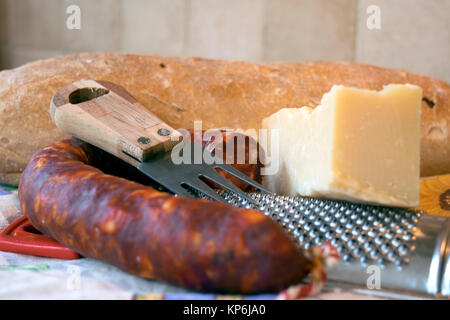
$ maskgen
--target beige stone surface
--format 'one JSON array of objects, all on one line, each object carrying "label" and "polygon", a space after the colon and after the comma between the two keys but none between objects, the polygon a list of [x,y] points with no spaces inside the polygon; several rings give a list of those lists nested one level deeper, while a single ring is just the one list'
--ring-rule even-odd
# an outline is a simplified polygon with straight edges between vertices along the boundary
[{"label": "beige stone surface", "polygon": [[131,6],[128,2],[124,2],[122,7],[123,13],[122,24],[123,22],[122,35],[122,44],[121,49],[123,52],[144,53],[150,53],[157,52],[164,55],[182,55],[184,46],[186,17],[186,0],[157,0],[153,1],[143,0],[134,0]]},{"label": "beige stone surface", "polygon": [[65,54],[65,51],[55,50],[38,49],[30,48],[17,48],[13,49],[8,49],[0,50],[0,58],[5,64],[8,68],[12,68],[10,66],[23,65],[32,61],[41,60],[54,57],[60,56]]},{"label": "beige stone surface", "polygon": [[[0,68],[11,68],[36,59],[52,57],[56,54],[89,51],[140,53],[155,53],[163,55],[195,56],[259,62],[270,61],[347,60],[403,69],[450,81],[450,37],[449,0],[234,0],[225,1],[219,0],[95,0],[0,0]],[[66,25],[66,7],[75,3],[81,7],[81,30],[67,30]],[[366,8],[373,4],[381,6],[382,30],[368,30]]]},{"label": "beige stone surface", "polygon": [[[60,28],[61,36],[61,47],[66,51],[74,52],[91,51],[104,51],[115,52],[120,51],[121,43],[122,17],[122,0],[64,0],[61,4],[60,15],[64,19]],[[81,17],[81,30],[71,30],[66,28],[66,19],[70,16],[66,12],[66,8],[74,3],[80,7]]]},{"label": "beige stone surface", "polygon": [[191,56],[200,56],[208,58],[219,58],[233,60],[239,60],[260,61],[262,57],[263,11],[264,0],[212,0],[208,1],[198,0],[191,0],[189,3],[189,19],[187,31],[186,47],[185,54]]},{"label": "beige stone surface", "polygon": [[334,61],[341,60],[352,60],[353,53],[356,0],[317,0],[313,1],[307,0],[267,0],[265,8],[264,61],[274,61],[278,60],[289,61],[330,60]]},{"label": "beige stone surface", "polygon": [[5,48],[4,47],[0,45],[0,70],[6,69],[5,68],[9,65],[10,65],[9,61],[9,57],[10,51]]},{"label": "beige stone surface", "polygon": [[7,45],[11,32],[10,27],[11,29],[11,18],[12,16],[10,11],[11,5],[11,0],[0,0],[0,47],[3,47]]},{"label": "beige stone surface", "polygon": [[14,47],[40,48],[51,49],[56,49],[60,48],[61,32],[64,26],[61,11],[62,2],[51,0],[23,0],[17,1],[10,1],[11,26],[9,39],[9,43]]},{"label": "beige stone surface", "polygon": [[[387,67],[400,68],[439,78],[450,82],[450,20],[449,16],[450,10],[450,1],[446,0],[359,0],[358,17],[358,35],[356,43],[356,61],[374,64]],[[368,15],[366,11],[367,7],[374,4],[378,5],[381,11],[381,30],[369,30],[366,25]]]}]

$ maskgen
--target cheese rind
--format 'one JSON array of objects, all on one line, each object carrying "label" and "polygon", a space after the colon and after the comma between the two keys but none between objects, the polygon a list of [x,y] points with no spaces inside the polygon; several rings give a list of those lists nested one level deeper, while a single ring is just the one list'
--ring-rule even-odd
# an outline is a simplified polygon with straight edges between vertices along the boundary
[{"label": "cheese rind", "polygon": [[341,86],[335,86],[323,96],[321,104],[314,110],[308,107],[283,109],[263,120],[262,127],[269,132],[275,128],[279,133],[279,170],[275,175],[264,176],[264,184],[272,191],[282,194],[333,198],[353,201],[395,206],[412,207],[417,206],[419,202],[420,168],[420,120],[422,91],[420,87],[408,85],[389,85],[380,91],[363,90]]}]

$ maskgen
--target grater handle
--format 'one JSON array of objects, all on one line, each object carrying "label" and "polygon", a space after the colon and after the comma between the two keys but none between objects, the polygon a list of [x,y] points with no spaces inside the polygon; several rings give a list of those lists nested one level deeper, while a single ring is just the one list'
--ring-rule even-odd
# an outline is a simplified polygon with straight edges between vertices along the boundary
[{"label": "grater handle", "polygon": [[57,91],[50,102],[50,111],[53,121],[59,129],[100,148],[135,166],[157,154],[169,151],[179,142],[182,135],[160,119],[142,105],[128,92],[121,86],[111,82],[95,80],[83,80],[73,83]]}]

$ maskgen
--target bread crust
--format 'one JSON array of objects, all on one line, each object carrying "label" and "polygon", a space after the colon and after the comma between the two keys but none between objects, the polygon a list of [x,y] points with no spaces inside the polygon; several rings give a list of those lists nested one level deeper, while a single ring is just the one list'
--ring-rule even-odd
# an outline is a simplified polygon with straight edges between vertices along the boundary
[{"label": "bread crust", "polygon": [[196,58],[166,57],[155,55],[144,55],[92,53],[78,54],[33,62],[15,69],[0,72],[0,183],[18,184],[21,173],[32,154],[43,146],[69,137],[54,126],[49,113],[49,103],[54,93],[63,86],[82,79],[95,79],[116,82],[125,88],[142,104],[173,127],[192,129],[194,120],[202,120],[202,128],[260,129],[262,119],[282,108],[307,106],[316,107],[324,94],[335,84],[378,90],[389,83],[410,83],[422,87],[425,99],[422,104],[421,139],[421,176],[450,173],[450,132],[448,128],[450,123],[450,85],[444,81],[400,70],[388,69],[355,62],[316,62],[296,63],[282,62],[257,64],[248,62],[215,60]]}]

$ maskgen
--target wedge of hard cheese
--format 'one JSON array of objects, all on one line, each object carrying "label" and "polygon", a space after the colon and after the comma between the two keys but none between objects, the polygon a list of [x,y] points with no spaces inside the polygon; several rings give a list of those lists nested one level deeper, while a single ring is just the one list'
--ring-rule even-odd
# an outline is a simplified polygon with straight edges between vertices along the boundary
[{"label": "wedge of hard cheese", "polygon": [[386,205],[409,207],[417,206],[419,202],[420,154],[420,124],[422,91],[419,86],[407,85],[387,85],[381,92],[339,86],[335,86],[322,97],[321,105],[314,109],[308,107],[283,109],[264,119],[261,126],[271,134],[277,133],[279,137],[278,147],[269,144],[268,152],[272,158],[272,162],[278,160],[278,171],[274,174],[263,177],[265,185],[274,192],[282,194],[324,197]]}]

